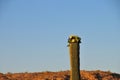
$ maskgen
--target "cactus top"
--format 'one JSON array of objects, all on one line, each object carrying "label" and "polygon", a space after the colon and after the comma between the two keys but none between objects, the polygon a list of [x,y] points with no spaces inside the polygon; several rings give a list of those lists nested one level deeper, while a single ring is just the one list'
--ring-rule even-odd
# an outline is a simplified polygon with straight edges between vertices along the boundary
[{"label": "cactus top", "polygon": [[72,36],[69,37],[68,42],[69,43],[81,43],[81,38],[77,36],[72,35]]}]

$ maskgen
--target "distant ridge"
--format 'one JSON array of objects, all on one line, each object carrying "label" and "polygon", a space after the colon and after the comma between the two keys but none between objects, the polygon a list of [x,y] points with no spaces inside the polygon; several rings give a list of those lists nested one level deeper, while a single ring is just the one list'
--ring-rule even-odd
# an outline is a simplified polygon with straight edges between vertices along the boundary
[{"label": "distant ridge", "polygon": [[[19,73],[10,73],[10,72],[5,74],[1,73],[0,74],[0,80],[70,80],[70,71],[66,70],[68,71],[50,72],[52,71],[39,72],[27,73],[29,72]],[[101,70],[91,71],[81,70],[80,74],[81,73],[82,80],[120,80],[120,74],[116,73],[113,73],[109,71],[99,71]]]}]

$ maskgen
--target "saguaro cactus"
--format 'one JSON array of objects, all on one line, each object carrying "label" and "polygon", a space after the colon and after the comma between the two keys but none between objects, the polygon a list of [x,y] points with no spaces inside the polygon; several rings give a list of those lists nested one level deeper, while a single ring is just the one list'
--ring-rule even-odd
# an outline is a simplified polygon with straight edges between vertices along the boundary
[{"label": "saguaro cactus", "polygon": [[70,69],[71,67],[70,76],[70,80],[81,80],[80,73],[80,64],[79,53],[80,55],[79,50],[80,48],[79,43],[81,43],[81,38],[77,36],[70,36],[68,40],[69,45],[68,45],[70,53]]}]

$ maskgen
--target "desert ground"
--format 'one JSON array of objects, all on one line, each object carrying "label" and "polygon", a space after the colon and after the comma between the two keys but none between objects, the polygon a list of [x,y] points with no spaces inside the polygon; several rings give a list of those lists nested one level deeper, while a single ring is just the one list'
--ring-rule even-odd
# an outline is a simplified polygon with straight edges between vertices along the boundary
[{"label": "desert ground", "polygon": [[[9,72],[5,74],[1,73],[0,74],[0,80],[70,80],[70,71],[68,70],[64,71],[52,72],[51,71],[39,72],[30,72],[16,73],[11,73]],[[113,73],[109,71],[102,71],[98,70],[92,71],[81,70],[80,72],[81,76],[81,80],[120,80],[120,74],[116,73]]]}]

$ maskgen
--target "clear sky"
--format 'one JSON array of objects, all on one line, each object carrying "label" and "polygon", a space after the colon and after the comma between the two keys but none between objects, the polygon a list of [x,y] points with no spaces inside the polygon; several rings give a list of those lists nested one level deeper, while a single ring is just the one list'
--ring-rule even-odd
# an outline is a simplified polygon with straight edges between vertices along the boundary
[{"label": "clear sky", "polygon": [[69,50],[67,46],[68,42],[67,42],[69,35],[73,34],[76,35],[80,36],[82,39],[80,54],[80,60],[81,70],[101,70],[115,72],[120,73],[120,5],[119,7],[120,1],[118,0],[0,0],[0,72],[4,73],[9,72],[30,72],[53,71],[70,70],[69,54]]}]

